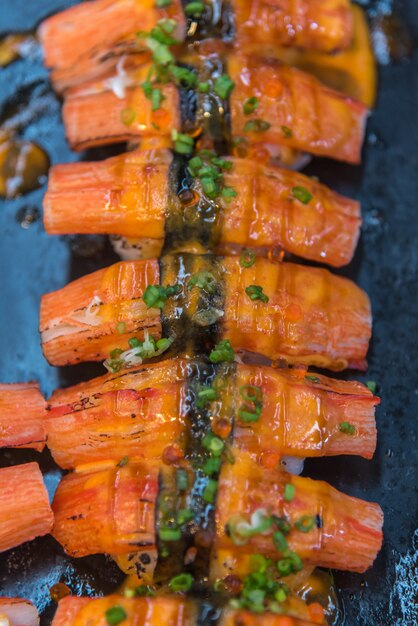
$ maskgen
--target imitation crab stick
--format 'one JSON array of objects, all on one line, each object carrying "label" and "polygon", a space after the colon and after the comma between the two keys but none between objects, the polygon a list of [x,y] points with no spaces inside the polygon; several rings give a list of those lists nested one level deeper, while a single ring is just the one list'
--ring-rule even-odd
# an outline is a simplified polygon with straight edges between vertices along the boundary
[{"label": "imitation crab stick", "polygon": [[[274,60],[259,59],[239,54],[228,56],[227,68],[229,75],[235,85],[229,96],[230,122],[233,141],[243,150],[246,144],[264,146],[273,157],[280,156],[282,150],[290,148],[351,163],[359,163],[368,110],[365,105],[325,86],[312,76]],[[74,150],[129,140],[138,142],[151,137],[167,138],[173,129],[180,129],[179,94],[175,85],[170,83],[161,84],[161,89],[165,98],[158,109],[153,111],[151,102],[144,93],[142,86],[150,70],[150,65],[137,60],[135,67],[127,67],[124,76],[124,89],[119,93],[119,77],[115,72],[93,82],[68,90],[64,101],[63,118],[69,143]],[[245,113],[245,102],[254,97],[258,103],[251,114]]]},{"label": "imitation crab stick", "polygon": [[[214,538],[215,554],[212,573],[216,577],[224,577],[233,572],[239,575],[248,571],[248,555],[256,553],[271,558],[280,559],[280,554],[290,550],[306,563],[363,573],[373,563],[382,541],[382,514],[378,505],[362,501],[339,492],[326,483],[299,477],[262,467],[243,452],[232,448],[235,463],[225,462],[221,471],[216,507],[216,530]],[[151,579],[158,560],[157,534],[162,537],[162,527],[157,516],[162,501],[159,497],[159,479],[156,464],[140,463],[126,465],[93,470],[85,469],[65,476],[58,487],[52,504],[55,517],[53,535],[69,555],[79,557],[97,553],[117,555],[147,554],[146,558],[139,559],[144,565],[142,573]],[[276,518],[286,521],[286,547],[278,547],[274,537]],[[190,477],[185,497],[187,502],[191,502],[193,481]],[[261,518],[268,518],[269,523],[260,535],[257,530]],[[164,473],[177,471],[173,468],[165,466]],[[197,520],[193,535],[200,525]],[[188,510],[194,514],[192,502]],[[190,531],[182,527],[181,533]]]},{"label": "imitation crab stick", "polygon": [[[286,539],[287,548],[297,554],[303,562],[318,564],[322,566],[358,572],[363,572],[371,566],[381,546],[383,515],[379,506],[341,493],[323,481],[316,481],[263,468],[242,452],[235,457],[235,464],[224,463],[220,474],[216,514],[215,556],[212,575],[223,577],[233,573],[238,575],[248,567],[248,558],[255,553],[278,559],[283,550],[275,540],[274,534],[275,520],[285,520],[287,529],[279,521],[279,526]],[[272,518],[272,525],[261,532],[253,531],[254,513],[257,517]]]},{"label": "imitation crab stick", "polygon": [[260,48],[264,50],[281,46],[292,46],[327,52],[333,52],[346,47],[350,44],[353,34],[353,19],[349,0],[239,0],[233,0],[232,5],[234,9],[237,45],[245,48]]},{"label": "imitation crab stick", "polygon": [[122,262],[79,279],[60,290],[42,297],[40,327],[44,354],[51,364],[61,365],[106,358],[111,350],[128,350],[128,341],[134,334],[142,340],[146,331],[157,341],[162,337],[161,310],[147,305],[143,298],[148,286],[177,285],[178,294],[166,302],[163,314],[168,326],[166,339],[168,344],[185,333],[203,341],[205,337],[213,343],[213,339],[229,340],[235,349],[262,354],[272,360],[283,359],[290,363],[305,363],[337,370],[352,367],[363,369],[371,330],[370,304],[366,294],[349,280],[335,276],[322,269],[256,259],[243,266],[243,260],[236,257],[205,257],[184,255],[144,261]]},{"label": "imitation crab stick", "polygon": [[[196,234],[187,235],[190,224],[190,207],[183,205],[177,195],[178,181],[172,169],[173,157],[167,150],[130,152],[101,162],[75,163],[54,166],[50,172],[48,189],[44,199],[44,224],[48,234],[103,233],[136,239],[140,254],[158,257],[166,240],[174,239],[184,252],[193,251]],[[312,179],[299,173],[245,159],[231,158],[224,177],[226,185],[237,191],[237,195],[229,200],[219,199],[218,219],[208,243],[209,251],[232,251],[244,247],[270,250],[280,248],[301,257],[336,266],[344,265],[351,260],[358,238],[361,221],[359,204],[334,192]],[[196,180],[190,188],[197,203],[206,199]],[[295,197],[295,189],[303,189],[307,195],[303,202]],[[194,210],[199,220],[199,203]],[[169,232],[171,223],[176,231]]]},{"label": "imitation crab stick", "polygon": [[42,419],[46,404],[37,384],[33,382],[25,384],[0,384],[0,447],[32,448],[41,452],[45,445],[45,437]]},{"label": "imitation crab stick", "polygon": [[52,76],[54,84],[58,87],[94,77],[98,73],[113,67],[123,55],[131,53],[136,47],[136,32],[141,31],[150,31],[160,19],[175,18],[177,23],[175,34],[177,39],[183,39],[185,31],[185,21],[179,0],[172,0],[165,8],[157,8],[154,0],[95,0],[74,6],[47,19],[42,23],[38,31],[44,52],[45,64],[53,69]]},{"label": "imitation crab stick", "polygon": [[[125,626],[197,626],[199,610],[196,601],[177,596],[165,596],[128,598],[115,594],[101,598],[73,597],[69,595],[60,601],[51,626],[87,626],[93,623],[97,626],[106,626],[108,622],[105,614],[116,607],[123,610]],[[293,612],[304,616],[296,617],[292,615],[275,615],[271,613],[257,614],[247,611],[223,610],[220,617],[219,626],[285,626],[312,626],[312,624],[325,624],[324,620],[311,620],[309,606],[298,604],[298,610]]]},{"label": "imitation crab stick", "polygon": [[[228,57],[229,74],[235,85],[230,98],[232,135],[251,144],[260,144],[266,147],[274,157],[278,148],[283,145],[319,156],[323,156],[352,163],[360,163],[361,152],[368,110],[365,105],[325,86],[312,76],[294,68],[286,66],[275,60],[260,60],[253,57],[241,55]],[[245,113],[244,103],[253,97],[258,98],[258,107],[250,114]]]},{"label": "imitation crab stick", "polygon": [[0,597],[0,623],[4,626],[39,626],[39,616],[36,607],[29,601],[22,598],[16,598]]},{"label": "imitation crab stick", "polygon": [[25,542],[46,534],[51,530],[53,523],[53,516],[49,502],[48,496],[40,469],[36,462],[0,469],[0,552],[19,545]]},{"label": "imitation crab stick", "polygon": [[66,95],[63,108],[63,118],[69,143],[76,150],[82,150],[88,147],[116,143],[132,139],[145,139],[156,136],[169,138],[173,128],[180,128],[180,102],[178,90],[174,84],[167,83],[161,86],[163,101],[158,110],[153,110],[153,106],[140,85],[147,80],[151,67],[150,63],[144,63],[137,66],[123,77],[124,83],[120,86],[118,76],[110,74],[100,79],[69,90]]},{"label": "imitation crab stick", "polygon": [[[340,454],[357,454],[371,459],[376,443],[376,429],[373,410],[379,400],[361,383],[334,380],[321,375],[308,375],[305,370],[286,370],[254,365],[232,364],[226,368],[211,365],[202,361],[174,359],[166,361],[140,366],[114,373],[65,389],[55,391],[49,401],[49,410],[44,421],[50,451],[58,464],[66,469],[89,463],[111,460],[119,461],[127,455],[130,459],[150,460],[167,457],[174,445],[184,456],[187,433],[194,419],[189,399],[191,393],[198,394],[191,375],[205,365],[214,376],[221,377],[226,390],[219,394],[211,411],[223,414],[221,419],[233,427],[233,440],[237,447],[248,450],[268,466],[276,466],[281,455],[298,456],[318,456]],[[245,389],[255,389],[260,394],[262,409],[257,420],[248,423],[240,418],[240,408],[244,403],[242,396]],[[344,432],[342,425],[349,424],[350,433]],[[214,429],[219,420],[214,416]]]}]

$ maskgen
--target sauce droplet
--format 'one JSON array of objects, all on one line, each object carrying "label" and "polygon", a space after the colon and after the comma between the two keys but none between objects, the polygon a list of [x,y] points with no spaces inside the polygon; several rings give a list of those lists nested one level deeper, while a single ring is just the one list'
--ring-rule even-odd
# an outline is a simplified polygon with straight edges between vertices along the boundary
[{"label": "sauce droplet", "polygon": [[20,194],[29,192],[41,186],[43,182],[43,178],[47,175],[49,167],[49,159],[47,154],[38,145],[27,140],[15,138],[7,133],[0,133],[0,196],[8,198],[13,198]]},{"label": "sauce droplet", "polygon": [[71,591],[68,586],[63,583],[56,583],[49,589],[50,593],[51,599],[57,602],[63,598],[67,596],[71,595]]}]

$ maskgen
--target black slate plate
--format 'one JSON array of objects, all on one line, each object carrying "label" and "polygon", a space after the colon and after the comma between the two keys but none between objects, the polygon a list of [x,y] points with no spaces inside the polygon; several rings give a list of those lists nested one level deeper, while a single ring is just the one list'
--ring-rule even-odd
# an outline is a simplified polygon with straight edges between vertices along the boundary
[{"label": "black slate plate", "polygon": [[[415,420],[418,412],[418,378],[414,359],[418,348],[417,238],[418,158],[418,56],[416,52],[411,59],[380,68],[380,84],[378,104],[369,121],[363,166],[358,168],[317,159],[307,169],[335,188],[362,201],[364,222],[362,238],[354,261],[344,273],[358,282],[370,294],[374,312],[374,334],[369,356],[369,371],[363,380],[372,379],[378,381],[382,402],[378,410],[378,449],[373,462],[345,457],[308,462],[304,474],[327,480],[347,493],[380,502],[385,512],[385,543],[374,567],[365,576],[340,573],[336,575],[347,626],[412,626],[418,623],[417,596],[418,523],[416,474],[417,456]],[[98,370],[95,365],[58,370],[50,367],[41,356],[37,331],[39,301],[41,293],[56,289],[70,280],[113,262],[115,258],[103,238],[91,239],[47,237],[39,220],[25,228],[21,226],[23,213],[41,209],[44,187],[21,198],[0,202],[0,344],[3,352],[0,361],[0,380],[4,383],[40,379],[42,390],[48,394],[57,386],[67,385],[94,375]],[[43,623],[48,624],[55,608],[49,597],[49,587],[59,580],[67,583],[74,592],[88,594],[111,592],[122,578],[116,566],[102,556],[76,560],[66,557],[52,537],[45,537],[0,555],[0,594],[29,597],[43,613]],[[24,86],[44,112],[24,130],[25,137],[34,138],[46,149],[53,163],[75,160],[66,143],[60,116],[60,104],[49,90],[47,73],[39,60],[19,61],[0,71],[0,111]],[[49,14],[76,3],[69,0],[0,0],[0,32],[28,30]],[[1,451],[0,467],[35,460],[40,462],[51,496],[61,475],[47,452],[40,455],[31,451]],[[418,41],[418,9],[416,0],[394,0],[394,9],[408,24],[414,39]],[[377,0],[372,6],[385,10],[391,3],[386,0]]]}]

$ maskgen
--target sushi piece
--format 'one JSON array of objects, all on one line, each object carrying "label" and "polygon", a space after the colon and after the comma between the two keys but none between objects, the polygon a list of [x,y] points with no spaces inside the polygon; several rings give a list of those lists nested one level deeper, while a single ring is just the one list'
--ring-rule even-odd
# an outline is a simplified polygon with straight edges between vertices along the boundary
[{"label": "sushi piece", "polygon": [[[362,572],[372,565],[382,543],[382,513],[378,505],[362,501],[339,492],[326,483],[309,479],[262,467],[247,454],[231,447],[234,463],[223,462],[216,496],[210,500],[215,508],[214,548],[211,575],[212,579],[223,578],[232,573],[238,576],[248,574],[250,555],[255,553],[274,560],[291,559],[297,569],[304,563],[358,572]],[[184,559],[182,538],[196,539],[202,521],[179,521],[179,514],[185,510],[196,516],[192,472],[183,463],[182,472],[188,472],[186,491],[180,496],[178,490],[159,498],[159,485],[177,484],[177,468],[165,465],[159,468],[153,463],[129,463],[123,466],[75,472],[64,477],[58,487],[52,505],[55,517],[55,524],[52,534],[70,556],[79,557],[100,553],[115,555],[138,555],[140,566],[138,573],[147,583],[152,580],[159,558],[159,542],[166,541],[178,564]],[[169,509],[169,522],[165,522],[165,502],[173,501],[173,509]],[[294,570],[287,566],[282,575],[287,576]],[[213,478],[208,484],[217,483]]]},{"label": "sushi piece", "polygon": [[[177,23],[175,38],[182,42],[186,35],[186,20],[179,1],[175,0],[158,9],[152,0],[139,3],[134,0],[95,0],[68,9],[44,20],[37,32],[43,48],[45,64],[52,69],[52,79],[55,87],[59,90],[95,77],[100,73],[114,67],[122,56],[131,54],[141,49],[136,35],[138,31],[150,31],[162,19],[174,19]],[[232,9],[236,38],[236,45],[248,52],[265,54],[275,50],[279,46],[294,46],[327,52],[333,52],[345,48],[350,44],[353,34],[353,22],[349,0],[297,0],[297,6],[294,0],[268,2],[256,0],[233,0]],[[202,26],[209,25],[222,37],[222,18],[215,27],[209,6],[198,21]]]},{"label": "sushi piece", "polygon": [[[198,244],[206,245],[207,251],[236,253],[245,248],[267,251],[281,249],[301,257],[339,267],[351,261],[358,240],[361,221],[359,204],[332,191],[315,180],[298,173],[246,159],[232,158],[221,160],[227,169],[223,175],[225,185],[238,193],[227,200],[220,195],[215,201],[219,206],[217,219],[208,238],[207,227],[203,228],[205,240],[199,225],[204,223],[203,209],[211,199],[206,196],[197,177],[192,180],[184,205],[185,190],[178,196],[179,181],[182,173],[168,150],[155,151],[135,151],[99,162],[75,163],[53,166],[50,172],[48,189],[44,199],[44,225],[48,234],[101,233],[136,239],[138,256],[159,257],[164,245],[171,245],[172,251],[192,252]],[[196,224],[190,218],[193,211]]]},{"label": "sushi piece", "polygon": [[[235,54],[228,56],[226,72],[235,85],[229,93],[230,129],[234,145],[238,142],[241,153],[248,146],[261,145],[273,157],[280,158],[283,149],[293,149],[352,163],[359,163],[368,111],[365,105],[325,86],[312,76],[274,60]],[[124,74],[124,89],[119,91],[118,75],[114,73],[92,82],[68,90],[64,101],[63,118],[69,143],[74,150],[129,140],[139,142],[154,137],[168,138],[172,130],[181,128],[178,89],[173,83],[160,84],[164,99],[158,109],[154,110],[141,85],[149,73],[151,66],[139,58]],[[248,110],[247,101],[255,103]],[[219,62],[216,54],[213,60]]]},{"label": "sushi piece", "polygon": [[171,83],[161,85],[162,102],[156,110],[152,102],[147,96],[141,85],[148,79],[152,66],[149,62],[141,62],[129,71],[120,66],[118,74],[109,74],[100,79],[84,83],[80,86],[69,89],[66,94],[62,113],[68,141],[74,150],[80,151],[89,147],[112,144],[130,140],[144,141],[157,137],[170,139],[172,129],[180,128],[180,97],[177,87]]},{"label": "sushi piece", "polygon": [[[230,98],[231,120],[231,131],[234,139],[254,144],[259,144],[267,148],[274,158],[277,148],[283,145],[319,156],[327,157],[354,164],[360,163],[362,146],[368,112],[365,105],[325,86],[312,76],[297,69],[282,64],[275,60],[261,60],[253,57],[241,55],[231,55],[228,59],[228,72],[235,85]],[[246,113],[245,103],[252,98],[256,98],[257,106],[252,113]]]},{"label": "sushi piece", "polygon": [[39,626],[39,615],[37,609],[30,601],[20,598],[16,598],[0,597],[0,623],[4,626]]},{"label": "sushi piece", "polygon": [[86,626],[93,623],[97,626],[108,626],[109,622],[108,616],[113,614],[123,616],[123,623],[127,626],[196,626],[196,609],[193,604],[178,596],[153,598],[149,597],[127,598],[121,595],[114,594],[100,598],[92,598],[67,596],[60,601],[51,626]]},{"label": "sushi piece", "polygon": [[60,90],[72,84],[88,81],[103,72],[114,68],[123,57],[138,51],[136,35],[138,31],[151,31],[161,19],[176,19],[175,39],[182,40],[185,34],[185,22],[180,0],[173,0],[164,8],[157,8],[154,0],[94,0],[85,3],[81,3],[44,20],[38,30],[38,35],[43,48],[45,65],[53,69],[51,77],[55,87]]},{"label": "sushi piece", "polygon": [[382,544],[383,513],[377,504],[366,502],[339,492],[327,483],[263,468],[242,452],[235,457],[235,464],[224,463],[221,471],[217,496],[215,549],[211,575],[221,578],[230,574],[239,575],[248,572],[251,555],[257,553],[283,562],[277,568],[286,576],[299,569],[303,562],[356,572],[364,572],[371,566]]},{"label": "sushi piece", "polygon": [[130,554],[139,551],[147,556],[142,559],[144,576],[151,576],[156,564],[157,552],[155,529],[156,510],[158,491],[158,466],[154,464],[137,463],[127,465],[111,466],[106,469],[86,470],[66,475],[59,484],[52,505],[55,517],[55,522],[52,534],[63,547],[67,554],[78,557],[99,553],[118,555]]},{"label": "sushi piece", "polygon": [[49,503],[48,494],[45,487],[42,474],[37,463],[33,462],[25,464],[0,469],[0,552],[10,549],[35,538],[49,533],[53,525],[53,515]]},{"label": "sushi piece", "polygon": [[305,48],[311,51],[318,50],[329,53],[346,48],[350,45],[353,35],[353,18],[350,0],[287,0],[283,1],[257,0],[232,0],[235,22],[237,47],[252,52],[260,51],[264,54],[279,46],[289,46]]},{"label": "sushi piece", "polygon": [[[68,596],[60,601],[51,626],[86,626],[93,621],[98,626],[105,626],[109,623],[105,615],[111,610],[124,616],[124,622],[128,626],[196,626],[199,622],[199,608],[196,601],[176,595],[168,596],[128,598],[115,594],[101,598],[72,597]],[[275,615],[271,613],[252,613],[248,611],[237,611],[225,608],[220,615],[219,626],[291,626],[310,626],[315,623],[325,625],[324,619],[313,616],[311,621],[310,616],[315,610],[306,605],[302,606],[298,603],[298,609],[286,615]]]},{"label": "sushi piece", "polygon": [[[41,304],[40,330],[44,355],[52,365],[66,365],[82,361],[106,359],[114,349],[125,355],[117,360],[119,367],[123,365],[126,357],[131,365],[139,364],[138,355],[157,356],[177,340],[182,346],[185,332],[194,354],[198,343],[204,351],[212,349],[216,341],[229,341],[234,349],[263,355],[272,360],[282,359],[289,363],[302,363],[339,370],[349,367],[363,369],[371,331],[370,304],[366,294],[349,280],[332,275],[325,270],[286,263],[277,263],[253,257],[248,262],[241,257],[164,256],[161,260],[122,262],[79,279],[60,290],[43,296]],[[158,300],[163,285],[164,302]],[[234,359],[229,350],[227,359]],[[225,358],[215,353],[214,358]]]},{"label": "sushi piece", "polygon": [[33,382],[21,384],[0,384],[0,447],[32,448],[40,452],[45,447],[45,434],[43,428],[43,416],[47,403],[40,392],[38,383]]},{"label": "sushi piece", "polygon": [[[66,469],[90,463],[112,460],[118,462],[123,458],[148,461],[167,457],[176,450],[180,459],[186,453],[187,434],[198,417],[194,413],[207,392],[215,403],[206,404],[229,423],[235,447],[247,450],[269,468],[277,465],[281,456],[310,457],[340,454],[357,454],[371,459],[376,445],[376,431],[374,409],[379,400],[361,383],[334,380],[321,375],[310,375],[303,369],[274,369],[267,366],[232,364],[227,369],[199,360],[174,359],[140,366],[106,375],[66,389],[55,391],[49,401],[49,409],[43,422],[50,450],[57,464]],[[244,397],[252,392],[260,396],[260,414],[248,415],[243,412],[249,402]],[[194,376],[204,367],[208,372],[208,383],[199,385]],[[217,393],[210,383],[212,376],[223,381],[226,391]],[[185,401],[192,394],[196,395],[193,405]],[[218,421],[215,416],[212,420],[215,429]]]}]

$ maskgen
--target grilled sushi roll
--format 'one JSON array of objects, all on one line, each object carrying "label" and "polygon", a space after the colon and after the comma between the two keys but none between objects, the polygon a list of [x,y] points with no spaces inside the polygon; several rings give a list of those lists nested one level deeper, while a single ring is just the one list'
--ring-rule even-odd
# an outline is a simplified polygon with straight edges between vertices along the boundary
[{"label": "grilled sushi roll", "polygon": [[276,469],[268,470],[255,463],[249,456],[241,452],[233,464],[224,463],[220,474],[217,501],[214,561],[212,565],[212,576],[221,577],[248,571],[250,555],[255,553],[287,561],[278,566],[280,571],[289,573],[298,571],[301,559],[304,563],[315,563],[322,566],[358,572],[363,572],[371,566],[381,546],[382,536],[383,515],[379,506],[341,493],[326,483],[283,473],[279,475]]},{"label": "grilled sushi roll", "polygon": [[[45,64],[52,69],[52,80],[58,90],[89,79],[109,68],[114,68],[120,58],[138,49],[137,31],[150,31],[162,19],[173,19],[178,23],[175,34],[177,41],[184,41],[186,34],[186,17],[178,0],[174,0],[162,8],[157,8],[153,0],[96,0],[67,9],[47,19],[41,24],[38,33],[44,52]],[[349,0],[292,0],[267,2],[263,0],[233,0],[232,10],[237,46],[248,51],[265,53],[280,46],[293,46],[333,53],[350,45],[353,34],[353,21]],[[206,24],[212,24],[211,34],[222,38],[223,23],[229,19],[226,8],[221,9],[222,14],[216,17],[208,3],[197,23],[204,29]],[[204,30],[200,35],[198,26],[197,38],[205,37]],[[186,5],[185,14],[191,16],[190,9]]]},{"label": "grilled sushi roll", "polygon": [[[100,162],[74,163],[54,166],[50,171],[48,189],[44,199],[44,225],[48,234],[110,234],[136,241],[138,256],[158,257],[164,248],[170,247],[172,252],[193,252],[197,246],[208,252],[238,252],[245,247],[264,251],[283,250],[301,257],[339,267],[351,261],[358,240],[361,221],[359,204],[332,191],[318,182],[302,174],[246,159],[236,158],[220,159],[215,153],[193,159],[190,167],[181,166],[177,157],[167,150],[129,152]],[[219,175],[223,177],[224,189],[231,189],[231,198],[225,198],[220,189],[218,196],[206,194],[198,172],[205,172],[206,160],[213,168],[214,162],[222,164]],[[215,216],[210,232],[205,219],[208,209],[212,209]],[[190,182],[188,188],[177,191],[188,174]]]},{"label": "grilled sushi roll", "polygon": [[56,88],[60,90],[69,85],[89,80],[109,69],[114,69],[121,58],[138,50],[136,43],[138,31],[151,31],[161,19],[176,19],[175,37],[180,41],[184,39],[186,23],[179,0],[172,0],[167,7],[157,8],[155,0],[94,0],[86,3],[79,4],[48,18],[41,24],[38,33],[43,49],[46,66],[52,68],[52,80]]},{"label": "grilled sushi roll", "polygon": [[[226,74],[232,82],[227,89],[220,89],[223,103],[221,118],[225,119],[225,110],[230,109],[230,129],[233,141],[251,145],[261,145],[274,157],[280,158],[282,151],[290,148],[355,164],[360,162],[361,150],[368,111],[365,105],[325,86],[312,76],[274,60],[259,59],[239,54],[228,56]],[[68,90],[64,101],[63,118],[69,143],[74,150],[81,150],[90,147],[130,140],[139,142],[156,136],[164,138],[181,127],[179,89],[172,83],[161,84],[162,100],[156,108],[141,86],[150,74],[151,65],[137,59],[134,67],[127,69],[124,78],[124,88],[120,91],[116,75],[110,75]],[[196,114],[198,121],[205,113],[199,109]],[[203,110],[206,106],[204,94],[201,98]]]},{"label": "grilled sushi roll", "polygon": [[222,340],[222,350],[215,353],[213,359],[233,360],[230,343],[237,350],[261,354],[272,360],[283,359],[289,363],[305,363],[338,370],[348,367],[363,369],[371,331],[370,303],[365,293],[349,280],[332,275],[325,270],[286,263],[277,263],[257,258],[182,256],[164,257],[160,260],[122,262],[79,279],[60,290],[42,297],[40,327],[44,354],[51,364],[62,365],[91,360],[104,360],[113,350],[118,350],[118,366],[139,364],[138,356],[158,356],[175,341],[177,347],[210,350],[215,341]]},{"label": "grilled sushi roll", "polygon": [[[136,463],[102,469],[78,471],[64,477],[58,487],[53,502],[55,523],[52,534],[70,556],[79,557],[97,553],[105,553],[124,558],[128,564],[137,555],[138,573],[146,583],[161,578],[164,561],[171,558],[180,569],[186,552],[192,546],[201,548],[204,535],[205,553],[213,543],[211,578],[218,579],[233,574],[245,576],[250,570],[249,557],[254,553],[279,561],[287,561],[278,570],[284,578],[302,567],[303,563],[359,572],[364,572],[373,562],[382,543],[382,513],[378,505],[365,502],[338,492],[326,483],[294,476],[275,469],[267,470],[251,459],[249,455],[232,447],[230,451],[235,462],[224,461],[218,482],[212,477],[205,482],[202,473],[195,482],[194,473],[185,464],[177,467],[147,463]],[[215,524],[213,529],[207,521],[212,506],[215,513]],[[197,496],[197,486],[204,482],[205,489]]]},{"label": "grilled sushi roll", "polygon": [[[297,69],[282,64],[274,60],[261,60],[249,56],[233,55],[228,60],[228,73],[235,85],[230,98],[231,120],[231,130],[233,137],[242,139],[251,144],[260,144],[269,150],[273,158],[282,145],[319,156],[323,156],[355,164],[360,162],[362,146],[368,110],[363,104],[325,86],[312,76]],[[245,104],[252,98],[257,98],[257,107],[250,113],[246,113]]]},{"label": "grilled sushi roll", "polygon": [[[303,369],[290,370],[243,364],[213,365],[202,360],[173,359],[117,372],[65,389],[55,391],[50,400],[44,423],[49,448],[58,465],[66,469],[88,464],[111,460],[118,462],[125,457],[134,460],[168,459],[175,454],[180,460],[186,453],[187,435],[197,418],[195,411],[210,404],[213,430],[222,427],[231,430],[235,447],[247,450],[265,466],[274,467],[282,456],[309,457],[342,454],[357,454],[367,458],[372,458],[376,443],[374,408],[379,400],[361,383],[334,380],[321,375],[310,375]],[[256,394],[258,402],[257,411],[247,397]],[[197,381],[198,373],[206,371],[206,379]],[[221,379],[224,389],[216,388]]]},{"label": "grilled sushi roll", "polygon": [[43,477],[38,464],[34,462],[0,469],[0,552],[10,549],[34,538],[49,533],[53,524],[53,516],[49,502],[48,495],[43,481]]},{"label": "grilled sushi roll", "polygon": [[[128,598],[115,594],[101,598],[72,597],[68,596],[60,601],[51,626],[86,626],[92,623],[98,626],[105,626],[109,623],[106,617],[109,611],[122,616],[126,626],[197,626],[199,622],[200,611],[195,601],[178,596],[168,596]],[[253,613],[249,611],[237,611],[229,609],[223,609],[218,622],[211,618],[211,624],[222,626],[288,626],[310,626],[314,624],[326,624],[318,611],[318,604],[313,607],[298,605],[296,610],[292,606],[290,614],[283,608],[284,615],[276,615],[272,613]]]},{"label": "grilled sushi roll", "polygon": [[16,598],[0,597],[0,623],[4,626],[39,626],[39,617],[37,609],[30,601],[20,598]]},{"label": "grilled sushi roll", "polygon": [[0,447],[32,448],[38,451],[42,451],[45,445],[45,436],[43,428],[43,416],[47,403],[40,392],[38,383],[32,382],[24,384],[0,384]]}]

